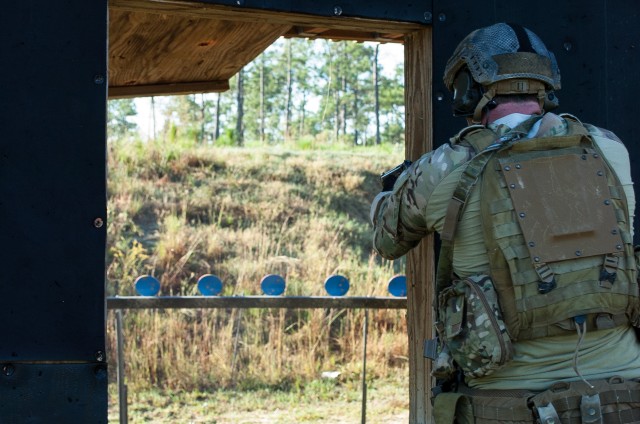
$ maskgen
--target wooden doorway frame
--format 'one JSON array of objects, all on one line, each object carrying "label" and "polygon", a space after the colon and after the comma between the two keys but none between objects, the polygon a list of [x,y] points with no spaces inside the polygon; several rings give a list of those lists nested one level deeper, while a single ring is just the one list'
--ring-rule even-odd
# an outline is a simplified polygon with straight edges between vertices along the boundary
[{"label": "wooden doorway frame", "polygon": [[[422,240],[418,246],[408,253],[407,268],[407,300],[408,304],[407,317],[409,348],[409,359],[410,423],[431,423],[432,409],[430,400],[432,384],[430,361],[424,358],[423,351],[424,341],[432,338],[433,326],[433,284],[435,284],[434,240],[432,234]],[[429,27],[406,36],[404,45],[405,55],[405,154],[408,159],[415,160],[433,148],[432,102],[433,68],[432,28]]]},{"label": "wooden doorway frame", "polygon": [[[433,148],[433,111],[432,107],[433,65],[432,27],[424,24],[345,17],[333,17],[310,15],[254,9],[242,9],[213,4],[190,1],[110,0],[109,9],[177,16],[187,19],[193,18],[275,24],[292,28],[283,35],[293,37],[297,30],[300,37],[307,38],[304,28],[321,27],[331,31],[329,36],[315,38],[348,39],[381,41],[380,34],[404,34],[405,80],[405,158],[415,160]],[[433,236],[428,236],[408,254],[406,270],[408,283],[407,292],[407,315],[409,354],[409,374],[410,422],[418,424],[431,422],[432,413],[430,398],[432,380],[430,375],[431,365],[423,356],[423,342],[432,337],[432,297],[435,272],[433,244]],[[397,42],[398,38],[387,41]],[[118,94],[114,88],[112,95]],[[151,91],[144,95],[154,95]]]}]

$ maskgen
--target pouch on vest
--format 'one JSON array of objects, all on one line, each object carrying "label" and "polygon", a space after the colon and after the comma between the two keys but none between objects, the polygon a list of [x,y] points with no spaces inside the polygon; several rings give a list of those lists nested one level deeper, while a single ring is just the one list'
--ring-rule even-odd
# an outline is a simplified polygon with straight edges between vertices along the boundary
[{"label": "pouch on vest", "polygon": [[460,424],[470,424],[474,423],[473,409],[470,401],[468,397],[460,393],[441,393],[435,398],[434,405],[434,420],[435,424],[451,424],[455,423]]},{"label": "pouch on vest", "polygon": [[513,353],[512,343],[501,315],[497,296],[491,279],[485,275],[479,275],[460,280],[456,280],[448,287],[441,291],[438,297],[438,321],[436,328],[441,339],[447,347],[452,357],[463,370],[465,375],[476,378],[488,375],[511,360]]}]

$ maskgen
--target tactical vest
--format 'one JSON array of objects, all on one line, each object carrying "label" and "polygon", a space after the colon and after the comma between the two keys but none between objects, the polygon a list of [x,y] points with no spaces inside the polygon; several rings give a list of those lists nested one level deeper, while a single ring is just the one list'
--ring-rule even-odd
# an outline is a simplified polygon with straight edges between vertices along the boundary
[{"label": "tactical vest", "polygon": [[450,283],[455,228],[469,194],[474,190],[481,190],[481,218],[492,278],[509,335],[514,340],[524,340],[575,332],[576,325],[586,325],[587,330],[610,328],[630,323],[638,327],[639,313],[637,270],[632,241],[627,199],[619,180],[586,129],[576,118],[564,115],[569,126],[567,135],[520,140],[501,139],[491,130],[477,126],[462,131],[454,141],[471,144],[477,154],[468,164],[450,202],[441,236],[443,243],[438,266],[437,291]]}]

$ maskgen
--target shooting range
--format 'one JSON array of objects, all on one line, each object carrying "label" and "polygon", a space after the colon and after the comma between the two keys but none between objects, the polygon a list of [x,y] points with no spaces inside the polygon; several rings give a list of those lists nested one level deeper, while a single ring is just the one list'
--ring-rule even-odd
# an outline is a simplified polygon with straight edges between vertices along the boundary
[{"label": "shooting range", "polygon": [[[25,0],[5,3],[0,31],[2,40],[0,80],[3,88],[0,109],[6,131],[0,149],[0,230],[3,307],[0,312],[4,328],[0,351],[0,422],[107,423],[107,375],[116,370],[107,367],[105,350],[106,310],[129,307],[125,300],[109,305],[105,295],[106,189],[106,119],[108,98],[227,91],[230,78],[281,36],[403,43],[405,56],[406,158],[413,160],[447,140],[465,124],[451,115],[448,93],[442,81],[443,67],[458,42],[473,29],[500,21],[517,22],[538,34],[555,54],[562,72],[559,110],[616,133],[629,148],[634,181],[640,181],[635,115],[640,87],[635,77],[640,70],[640,34],[637,29],[638,9],[636,1],[549,1],[527,2],[500,0],[481,2],[471,0],[391,2],[378,0],[318,1],[241,0],[199,1],[111,0],[48,2]],[[410,423],[431,423],[429,361],[423,357],[423,341],[432,337],[431,313],[435,239],[428,238],[409,254],[406,272],[406,296],[410,373]],[[204,293],[215,293],[219,282],[211,278],[202,283]],[[344,281],[336,279],[333,294],[346,293]],[[276,293],[281,282],[272,278],[267,286]],[[216,307],[213,300],[200,300],[201,307]],[[639,226],[636,218],[635,239],[638,244]]]}]

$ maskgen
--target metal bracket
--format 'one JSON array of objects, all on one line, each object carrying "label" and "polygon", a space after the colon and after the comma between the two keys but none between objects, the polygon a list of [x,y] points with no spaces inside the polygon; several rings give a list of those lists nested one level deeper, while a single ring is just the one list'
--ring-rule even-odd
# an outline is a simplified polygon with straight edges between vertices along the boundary
[{"label": "metal bracket", "polygon": [[582,423],[596,423],[603,424],[601,406],[599,394],[595,393],[597,394],[591,396],[585,395],[582,396],[580,408],[581,412]]},{"label": "metal bracket", "polygon": [[543,424],[560,424],[561,422],[557,413],[552,403],[547,404],[549,405],[536,407],[539,418],[539,422]]}]

